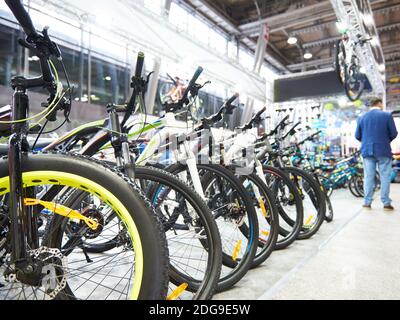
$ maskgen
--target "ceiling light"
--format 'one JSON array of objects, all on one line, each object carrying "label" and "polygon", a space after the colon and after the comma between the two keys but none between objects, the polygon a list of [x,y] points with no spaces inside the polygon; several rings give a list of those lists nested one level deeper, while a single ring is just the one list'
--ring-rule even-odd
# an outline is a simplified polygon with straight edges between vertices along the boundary
[{"label": "ceiling light", "polygon": [[291,45],[293,45],[297,43],[298,41],[298,39],[296,37],[292,36],[288,38],[287,43]]},{"label": "ceiling light", "polygon": [[304,58],[308,60],[312,58],[313,57],[312,53],[308,52],[307,51],[304,55]]},{"label": "ceiling light", "polygon": [[363,15],[363,19],[365,24],[369,26],[373,26],[374,24],[374,19],[372,15],[368,13],[368,14]]},{"label": "ceiling light", "polygon": [[372,37],[370,42],[372,46],[379,46],[380,44],[379,40],[377,36],[374,36]]},{"label": "ceiling light", "polygon": [[338,22],[340,21],[336,22],[336,26],[339,32],[342,33],[342,34],[347,32],[348,30],[348,25],[344,22]]},{"label": "ceiling light", "polygon": [[106,81],[111,81],[112,80],[111,76],[107,76],[103,79]]},{"label": "ceiling light", "polygon": [[35,61],[35,62],[40,60],[40,58],[36,56],[31,56],[33,57],[29,57],[28,60],[29,61]]}]

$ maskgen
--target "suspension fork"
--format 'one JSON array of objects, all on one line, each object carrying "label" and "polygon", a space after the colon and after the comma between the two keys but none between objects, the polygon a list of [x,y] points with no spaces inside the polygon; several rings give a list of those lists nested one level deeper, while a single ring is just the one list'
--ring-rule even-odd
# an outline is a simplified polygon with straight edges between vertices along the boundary
[{"label": "suspension fork", "polygon": [[[15,264],[17,269],[25,267],[27,256],[27,244],[34,248],[38,240],[33,238],[38,235],[33,230],[35,227],[34,220],[31,214],[33,212],[28,212],[23,202],[24,194],[22,175],[22,162],[23,152],[28,152],[29,146],[26,138],[28,127],[26,122],[12,124],[12,129],[13,133],[9,139],[8,162],[10,182],[10,209],[9,213],[11,222],[10,232],[11,236],[12,264]],[[14,91],[12,107],[12,121],[18,121],[27,118],[29,106],[29,100],[24,87],[16,86]]]},{"label": "suspension fork", "polygon": [[126,112],[126,107],[118,109],[118,107],[114,105],[108,105],[107,109],[109,116],[109,120],[111,131],[111,143],[114,149],[115,157],[117,162],[117,166],[123,168],[124,172],[130,179],[135,180],[135,162],[130,154],[129,144],[127,135],[123,135],[120,121],[117,112]]},{"label": "suspension fork", "polygon": [[185,143],[185,150],[188,156],[188,157],[186,161],[188,168],[193,184],[194,188],[200,196],[204,199],[206,198],[204,192],[202,185],[201,180],[197,166],[197,162],[196,157],[190,149],[186,142]]}]

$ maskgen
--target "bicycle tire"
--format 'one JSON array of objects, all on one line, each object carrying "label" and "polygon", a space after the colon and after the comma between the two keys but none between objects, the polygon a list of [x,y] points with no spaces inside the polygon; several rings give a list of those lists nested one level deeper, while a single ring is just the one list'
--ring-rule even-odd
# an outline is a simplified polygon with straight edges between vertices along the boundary
[{"label": "bicycle tire", "polygon": [[[291,226],[291,231],[283,230],[279,221],[280,227],[280,232],[283,238],[278,240],[276,244],[275,250],[281,250],[286,248],[292,244],[298,237],[302,227],[304,212],[302,200],[296,187],[288,175],[283,171],[277,168],[269,166],[263,166],[264,174],[267,178],[268,186],[274,194],[275,201],[279,214],[279,220],[283,219],[286,222],[293,222],[286,213],[283,207],[284,205],[279,197],[278,188],[279,190],[279,183],[281,183],[288,188],[289,193],[294,198],[290,200],[289,205],[294,206],[296,211],[296,221]],[[273,177],[274,179],[270,181],[269,177]]]},{"label": "bicycle tire", "polygon": [[[258,227],[258,221],[255,209],[246,191],[243,187],[241,183],[230,170],[220,165],[208,164],[210,165],[204,165],[198,164],[197,166],[198,170],[203,172],[201,179],[203,190],[206,190],[208,184],[212,182],[215,176],[220,177],[229,183],[235,190],[235,191],[242,200],[244,204],[247,216],[249,220],[249,230],[250,234],[244,257],[234,262],[230,255],[224,252],[222,254],[222,260],[223,266],[233,269],[226,275],[222,275],[218,283],[217,292],[225,291],[231,288],[243,278],[251,267],[258,247],[258,236],[259,232]],[[186,170],[186,165],[180,164],[175,164],[168,168],[168,171],[174,174],[177,174]],[[221,230],[220,231],[223,246],[224,248],[223,234]]]},{"label": "bicycle tire", "polygon": [[[222,252],[220,234],[217,226],[207,205],[199,195],[190,187],[185,183],[170,173],[153,167],[136,167],[135,174],[136,181],[151,181],[157,183],[147,189],[146,195],[158,212],[157,208],[163,204],[157,202],[160,185],[170,188],[184,197],[183,201],[187,201],[199,216],[201,221],[201,225],[204,229],[207,236],[206,240],[207,244],[208,261],[206,269],[204,273],[204,278],[200,281],[195,279],[192,274],[184,274],[181,262],[176,268],[171,261],[178,263],[178,257],[174,257],[174,252],[171,245],[169,245],[170,269],[169,273],[171,282],[178,286],[184,283],[188,284],[188,291],[195,293],[192,300],[204,300],[211,299],[216,289],[220,275],[222,266]],[[166,232],[170,231],[174,233],[173,227],[166,227],[166,223],[163,223]],[[180,246],[177,252],[187,251]],[[176,242],[176,239],[171,239],[172,244]],[[186,234],[184,240],[189,241]],[[166,217],[159,217],[164,220]],[[167,241],[171,238],[167,237]]]},{"label": "bicycle tire", "polygon": [[[137,299],[154,300],[164,299],[166,297],[168,282],[168,250],[162,226],[156,217],[137,194],[133,186],[128,180],[111,169],[96,162],[80,156],[53,154],[41,154],[25,156],[22,165],[22,169],[24,180],[24,185],[28,187],[36,185],[60,185],[64,182],[66,186],[72,187],[81,186],[77,189],[88,191],[95,190],[95,194],[106,197],[114,205],[118,204],[119,214],[124,215],[124,219],[132,219],[132,224],[127,226],[129,235],[131,233],[130,228],[135,225],[139,239],[134,239],[140,241],[142,253],[137,252],[136,261],[143,261],[138,272],[142,272],[140,287],[132,297]],[[66,218],[55,214],[50,222],[49,231],[45,243],[49,248],[61,248],[61,244],[63,232],[61,227]],[[4,158],[0,163],[0,185],[7,186],[8,180],[8,163]],[[69,282],[57,296],[58,299],[76,299],[75,295]],[[132,242],[135,249],[139,243]],[[1,187],[2,192],[6,191]]]},{"label": "bicycle tire", "polygon": [[[300,177],[306,181],[312,193],[307,192],[311,199],[312,203],[317,211],[317,218],[315,222],[311,228],[306,226],[307,222],[303,227],[298,237],[301,240],[308,239],[312,237],[316,233],[317,233],[325,219],[326,215],[326,202],[324,194],[319,184],[312,175],[305,171],[294,167],[285,167],[284,171],[296,177]],[[304,219],[310,219],[305,216]]]},{"label": "bicycle tire", "polygon": [[264,210],[268,213],[266,217],[261,213],[257,215],[259,219],[259,230],[260,238],[265,235],[263,234],[266,231],[261,229],[261,226],[263,226],[262,220],[267,221],[269,226],[268,235],[268,239],[263,241],[259,240],[259,249],[256,254],[253,261],[252,268],[255,268],[266,261],[270,256],[274,249],[275,250],[278,238],[279,232],[279,215],[277,207],[274,200],[274,196],[272,192],[258,176],[253,174],[247,176],[239,178],[243,183],[248,180],[255,184],[259,191],[264,201],[263,202],[264,209],[262,209],[258,199],[252,198],[254,203],[254,207],[260,208],[260,212]]}]

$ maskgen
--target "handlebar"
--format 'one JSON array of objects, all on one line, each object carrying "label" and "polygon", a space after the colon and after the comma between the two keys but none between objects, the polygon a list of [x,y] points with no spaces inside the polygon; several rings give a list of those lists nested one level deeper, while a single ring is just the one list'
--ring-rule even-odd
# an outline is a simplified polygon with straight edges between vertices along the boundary
[{"label": "handlebar", "polygon": [[37,35],[36,31],[33,25],[33,23],[28,13],[25,9],[21,1],[22,0],[5,0],[6,3],[21,26],[28,37],[30,39],[35,38]]},{"label": "handlebar", "polygon": [[217,113],[207,118],[204,118],[201,120],[202,124],[194,130],[198,132],[202,130],[207,126],[209,126],[218,122],[222,120],[222,116],[224,112],[227,112],[233,109],[232,103],[239,97],[239,93],[235,93],[233,96],[226,101]]},{"label": "handlebar", "polygon": [[268,109],[265,107],[263,107],[254,117],[253,119],[257,119],[261,117],[261,115]]},{"label": "handlebar", "polygon": [[261,119],[262,114],[268,109],[265,107],[263,107],[250,121],[250,122],[241,127],[238,128],[238,129],[243,131],[248,130],[253,128],[253,126],[261,122],[262,118]]},{"label": "handlebar", "polygon": [[[43,83],[39,85],[37,79],[31,81],[30,86],[46,87],[50,94],[54,94],[56,90],[56,86],[54,82],[54,78],[48,60],[52,55],[62,61],[61,53],[57,45],[50,38],[48,34],[48,27],[43,28],[42,35],[36,32],[32,22],[31,18],[20,0],[4,0],[23,29],[27,36],[26,40],[19,39],[19,44],[24,47],[34,52],[39,57],[42,74]],[[30,80],[26,81],[30,83]]]},{"label": "handlebar", "polygon": [[236,100],[239,96],[238,92],[237,94],[236,92],[232,97],[225,102],[225,106],[230,106],[235,100],[236,102]]},{"label": "handlebar", "polygon": [[142,77],[145,55],[143,52],[139,52],[137,57],[135,73],[131,80],[131,88],[133,88],[132,94],[129,100],[125,109],[125,115],[121,123],[121,127],[124,128],[130,117],[135,111],[136,106],[136,102],[137,96],[144,93],[147,82]]},{"label": "handlebar", "polygon": [[203,68],[202,67],[198,67],[195,73],[189,83],[184,93],[183,94],[181,99],[176,103],[164,104],[164,106],[167,112],[175,112],[178,110],[182,109],[185,104],[186,106],[189,102],[188,98],[190,92],[192,96],[194,96],[198,95],[198,91],[205,85],[199,87],[196,83],[196,82],[202,73],[203,72]]},{"label": "handlebar", "polygon": [[194,74],[187,87],[184,93],[180,102],[181,106],[182,105],[187,102],[186,101],[190,92],[190,91],[195,84],[198,79],[203,72],[204,70],[203,68],[199,66]]},{"label": "handlebar", "polygon": [[296,144],[298,146],[302,145],[303,144],[308,141],[310,141],[321,134],[322,132],[320,129],[319,131],[310,136],[302,141]]},{"label": "handlebar", "polygon": [[301,122],[299,122],[291,128],[282,139],[282,140],[286,139],[289,135],[292,136],[296,133],[295,129],[300,125],[301,125]]},{"label": "handlebar", "polygon": [[275,129],[270,132],[269,136],[276,135],[278,133],[279,129],[283,129],[286,125],[286,121],[289,120],[289,115],[287,115],[286,117],[285,115],[285,119],[284,117],[279,124],[275,127]]}]

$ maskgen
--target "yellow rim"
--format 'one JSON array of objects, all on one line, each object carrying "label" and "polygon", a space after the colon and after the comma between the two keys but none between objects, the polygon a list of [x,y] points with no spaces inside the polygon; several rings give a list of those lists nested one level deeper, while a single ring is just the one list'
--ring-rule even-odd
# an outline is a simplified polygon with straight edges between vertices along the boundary
[{"label": "yellow rim", "polygon": [[[129,212],[119,199],[108,190],[95,182],[80,176],[68,173],[53,171],[35,171],[23,173],[23,183],[25,187],[31,187],[43,185],[61,185],[75,188],[95,195],[100,199],[110,205],[126,226],[134,248],[135,254],[135,266],[134,285],[129,298],[135,300],[139,298],[140,289],[142,284],[144,261],[141,241],[139,232]],[[0,178],[0,196],[9,193],[9,177]]]}]

